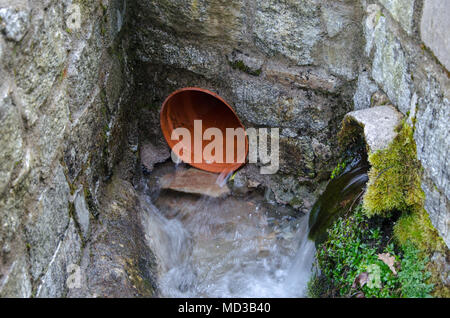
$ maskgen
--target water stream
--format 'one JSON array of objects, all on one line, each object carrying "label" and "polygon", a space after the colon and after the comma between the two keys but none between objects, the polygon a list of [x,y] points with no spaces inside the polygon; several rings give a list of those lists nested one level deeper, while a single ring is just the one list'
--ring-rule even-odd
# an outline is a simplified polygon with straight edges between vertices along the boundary
[{"label": "water stream", "polygon": [[[229,196],[225,198],[216,198],[159,190],[158,181],[161,176],[178,168],[171,164],[165,164],[155,170],[150,177],[143,179],[140,191],[140,200],[145,213],[143,222],[146,229],[147,239],[158,260],[159,268],[159,285],[162,297],[306,297],[306,287],[311,275],[315,251],[315,242],[309,238],[310,229],[323,228],[329,221],[329,217],[318,216],[318,210],[326,210],[330,206],[322,205],[314,211],[312,224],[308,216],[302,215],[288,207],[267,203],[263,194],[254,192],[244,197]],[[344,197],[348,197],[348,193],[359,193],[361,188],[355,185],[360,185],[363,178],[353,167],[337,179],[341,180],[338,187],[351,188],[351,191],[343,190]],[[320,215],[326,215],[327,211],[320,211]],[[336,212],[331,208],[331,215]]]}]

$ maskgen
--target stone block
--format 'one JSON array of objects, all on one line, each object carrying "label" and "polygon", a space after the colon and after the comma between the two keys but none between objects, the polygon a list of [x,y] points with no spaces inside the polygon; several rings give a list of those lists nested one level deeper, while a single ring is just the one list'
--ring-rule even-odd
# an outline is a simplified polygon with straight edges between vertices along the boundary
[{"label": "stone block", "polygon": [[420,28],[422,41],[432,50],[434,54],[447,69],[450,70],[450,39],[449,35],[450,25],[450,4],[448,1],[436,0],[425,0],[424,2],[423,13]]}]

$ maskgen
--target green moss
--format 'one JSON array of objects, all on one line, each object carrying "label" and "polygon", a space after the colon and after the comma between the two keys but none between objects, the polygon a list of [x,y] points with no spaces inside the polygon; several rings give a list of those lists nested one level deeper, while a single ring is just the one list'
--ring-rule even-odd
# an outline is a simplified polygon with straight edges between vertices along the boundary
[{"label": "green moss", "polygon": [[340,162],[332,172],[331,177],[331,179],[333,179],[340,175],[345,169],[347,164],[346,162],[342,162],[341,164]]},{"label": "green moss", "polygon": [[413,137],[413,130],[408,124],[403,123],[400,128],[396,137],[390,146],[386,149],[369,155],[369,161],[372,167],[369,172],[369,180],[366,193],[364,197],[364,205],[368,216],[379,215],[386,215],[390,212],[395,210],[402,211],[417,211],[423,208],[424,194],[420,186],[420,181],[421,167],[416,155],[416,146]]},{"label": "green moss", "polygon": [[328,292],[332,286],[330,286],[326,277],[326,276],[319,274],[316,270],[313,274],[307,285],[307,297],[310,298],[319,298],[326,297]]},{"label": "green moss", "polygon": [[230,62],[231,67],[234,69],[239,70],[246,73],[254,76],[258,76],[260,75],[262,71],[261,69],[255,70],[250,69],[242,60],[236,60],[238,61]]},{"label": "green moss", "polygon": [[338,135],[338,142],[341,149],[344,150],[354,147],[363,143],[363,139],[364,133],[363,128],[360,124],[356,122],[350,117],[345,117],[342,123],[342,128]]},{"label": "green moss", "polygon": [[[421,180],[422,168],[417,158],[415,142],[413,138],[414,129],[404,122],[399,128],[397,137],[387,149],[369,155],[369,160],[372,166],[369,175],[369,180],[364,198],[364,206],[367,216],[371,217],[376,215],[387,216],[394,211],[400,211],[402,214],[395,224],[393,231],[393,236],[397,244],[404,248],[411,244],[421,253],[422,257],[430,258],[436,252],[448,254],[448,249],[445,243],[430,221],[428,214],[424,208],[425,195],[421,187]],[[439,297],[449,294],[448,287],[443,283],[439,272],[432,269],[436,265],[429,261],[427,267],[431,272],[431,276],[427,281],[436,287],[432,294]]]},{"label": "green moss", "polygon": [[303,201],[302,199],[298,197],[294,197],[289,203],[290,206],[295,207],[299,207],[303,205]]},{"label": "green moss", "polygon": [[443,240],[439,235],[437,231],[433,226],[426,211],[423,209],[416,210],[409,213],[404,213],[397,222],[394,228],[394,237],[400,245],[405,245],[410,242],[426,254],[430,254],[436,251],[445,252],[446,246]]}]

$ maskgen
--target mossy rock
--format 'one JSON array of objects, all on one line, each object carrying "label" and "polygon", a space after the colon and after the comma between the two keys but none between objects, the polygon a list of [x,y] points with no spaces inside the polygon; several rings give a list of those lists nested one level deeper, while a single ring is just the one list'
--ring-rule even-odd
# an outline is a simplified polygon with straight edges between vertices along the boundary
[{"label": "mossy rock", "polygon": [[423,206],[425,196],[420,186],[421,182],[420,176],[422,172],[421,164],[417,159],[415,142],[413,138],[413,130],[408,124],[404,123],[398,128],[398,134],[388,148],[369,154],[369,161],[371,165],[371,169],[369,173],[369,181],[364,199],[364,206],[367,212],[368,216],[379,215],[386,215],[390,212],[395,210],[404,211],[413,211],[420,210]]}]

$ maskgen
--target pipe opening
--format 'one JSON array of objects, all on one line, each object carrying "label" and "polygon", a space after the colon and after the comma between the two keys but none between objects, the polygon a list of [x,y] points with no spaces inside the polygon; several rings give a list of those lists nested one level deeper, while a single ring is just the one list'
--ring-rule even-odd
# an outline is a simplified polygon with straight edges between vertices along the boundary
[{"label": "pipe opening", "polygon": [[[208,90],[199,88],[183,88],[172,93],[164,102],[161,110],[160,119],[162,132],[168,144],[172,150],[179,143],[186,147],[184,151],[188,151],[188,154],[184,154],[185,158],[190,158],[187,163],[199,169],[216,173],[227,173],[235,171],[244,164],[248,153],[248,141],[243,125],[235,112],[227,102],[218,95]],[[213,136],[209,141],[204,132],[210,128],[214,128],[218,129],[223,137],[221,143],[222,147],[222,155],[214,149],[210,152],[217,158],[222,157],[222,160],[213,161],[208,156],[204,156],[205,147],[216,141],[217,135]],[[172,140],[172,132],[178,128],[186,128],[190,134],[190,142],[183,139],[179,140]],[[236,129],[240,128],[244,133],[240,136],[235,136],[227,135],[227,128]],[[195,134],[195,127],[194,123],[197,119],[201,121],[201,136]],[[229,150],[234,151],[233,159],[229,160],[231,155]],[[202,147],[195,147],[196,143]],[[197,122],[197,129],[200,127]],[[241,152],[241,156],[237,155]]]}]

